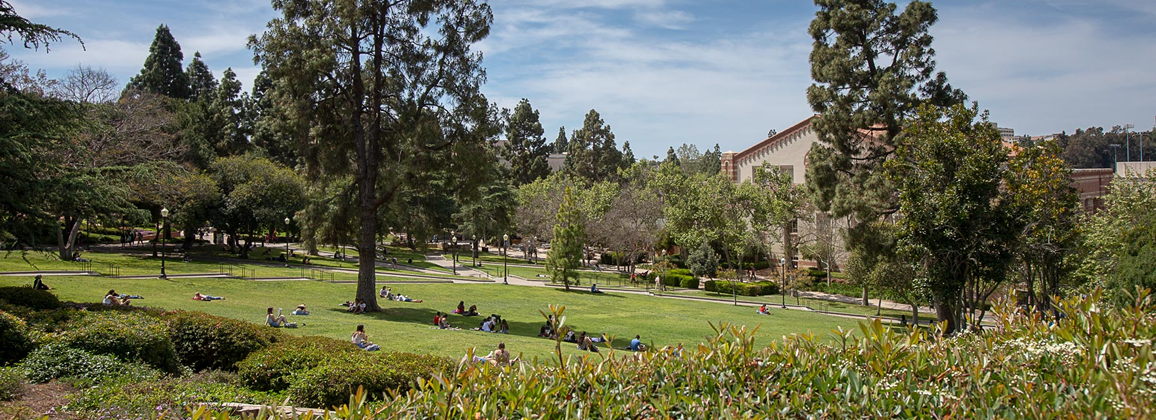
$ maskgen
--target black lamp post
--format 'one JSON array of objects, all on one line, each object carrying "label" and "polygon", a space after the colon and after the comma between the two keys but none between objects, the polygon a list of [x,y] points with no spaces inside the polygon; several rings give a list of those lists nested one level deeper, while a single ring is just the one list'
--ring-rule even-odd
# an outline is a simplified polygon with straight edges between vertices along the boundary
[{"label": "black lamp post", "polygon": [[455,232],[451,231],[452,236],[451,240],[453,248],[452,250],[453,254],[452,253],[453,275],[457,275],[456,269],[457,263],[457,247],[458,239]]},{"label": "black lamp post", "polygon": [[163,207],[161,211],[162,221],[162,227],[159,233],[161,234],[162,242],[162,256],[161,260],[162,262],[160,278],[165,280],[167,277],[165,264],[166,252],[166,244],[164,232],[167,227],[167,216],[169,215],[169,211]]},{"label": "black lamp post", "polygon": [[289,260],[290,256],[289,241],[290,241],[289,234],[289,227],[291,220],[287,216],[284,220],[285,226],[286,224],[285,235],[286,235],[285,240],[286,251],[285,254],[285,266],[289,268]]},{"label": "black lamp post", "polygon": [[503,283],[508,285],[507,257],[507,253],[509,241],[509,235],[504,233],[503,238]]},{"label": "black lamp post", "polygon": [[476,267],[478,266],[477,262],[478,252],[478,245],[477,238],[476,234],[472,236],[472,246],[473,266]]},{"label": "black lamp post", "polygon": [[782,297],[782,302],[781,307],[785,309],[785,293],[786,269],[786,265],[785,267],[786,262],[785,258],[780,257],[780,261],[782,276],[781,281],[782,287],[781,291]]}]

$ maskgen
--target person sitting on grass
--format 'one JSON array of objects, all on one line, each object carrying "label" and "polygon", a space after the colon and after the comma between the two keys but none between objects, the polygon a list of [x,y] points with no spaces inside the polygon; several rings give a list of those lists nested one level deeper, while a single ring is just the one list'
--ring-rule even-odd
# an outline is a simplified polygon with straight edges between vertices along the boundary
[{"label": "person sitting on grass", "polygon": [[562,341],[573,343],[578,343],[577,338],[575,332],[571,329],[566,331],[566,333],[563,338]]},{"label": "person sitting on grass", "polygon": [[380,346],[368,341],[363,324],[358,324],[352,336],[351,341],[360,348],[367,351],[375,351],[380,350]]},{"label": "person sitting on grass", "polygon": [[42,276],[38,274],[34,277],[33,290],[51,290],[51,288],[42,282]]},{"label": "person sitting on grass", "polygon": [[278,314],[274,317],[273,311],[273,307],[267,308],[266,325],[273,327],[280,327],[295,328],[298,324],[288,322],[285,316],[280,313],[280,310],[278,310]]},{"label": "person sitting on grass", "polygon": [[640,339],[640,335],[636,335],[631,341],[630,344],[629,349],[633,351],[640,351],[643,346]]},{"label": "person sitting on grass", "polygon": [[580,350],[586,350],[597,353],[598,349],[590,338],[584,330],[579,336],[577,340],[577,348]]},{"label": "person sitting on grass", "polygon": [[383,286],[379,292],[379,297],[389,299],[391,298],[390,293],[390,291],[388,287],[383,285]]},{"label": "person sitting on grass", "polygon": [[123,295],[120,295],[119,305],[122,306],[126,307],[131,305],[130,298],[132,298],[128,295],[121,294]]},{"label": "person sitting on grass", "polygon": [[766,304],[762,304],[760,308],[759,308],[757,312],[758,314],[767,315],[769,314]]},{"label": "person sitting on grass", "polygon": [[440,327],[441,325],[441,320],[443,317],[442,312],[438,311],[433,319],[433,324],[436,326]]},{"label": "person sitting on grass", "polygon": [[507,321],[503,318],[500,322],[498,330],[499,333],[508,334],[509,332],[509,327]]},{"label": "person sitting on grass", "polygon": [[461,315],[464,315],[466,311],[465,304],[464,306],[464,301],[460,301],[453,313]]},{"label": "person sitting on grass", "polygon": [[600,290],[598,290],[597,285],[597,283],[593,283],[590,289],[590,292],[593,293],[604,293]]},{"label": "person sitting on grass", "polygon": [[471,305],[469,309],[465,311],[466,312],[461,315],[468,316],[475,316],[479,315],[476,305]]},{"label": "person sitting on grass", "polygon": [[120,304],[118,298],[119,300],[119,296],[114,290],[110,290],[103,299],[102,304],[105,306],[117,306]]},{"label": "person sitting on grass", "polygon": [[293,312],[290,313],[293,315],[310,315],[310,312],[306,309],[306,305],[304,304],[299,304]]}]

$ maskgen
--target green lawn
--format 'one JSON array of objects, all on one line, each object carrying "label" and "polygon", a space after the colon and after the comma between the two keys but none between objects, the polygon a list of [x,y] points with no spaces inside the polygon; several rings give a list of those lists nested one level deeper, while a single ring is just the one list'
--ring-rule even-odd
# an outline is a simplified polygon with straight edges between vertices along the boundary
[{"label": "green lawn", "polygon": [[[155,258],[141,249],[141,254],[124,254],[108,252],[86,252],[81,255],[92,262],[88,265],[71,261],[61,261],[56,253],[31,252],[27,253],[13,252],[0,253],[0,272],[47,271],[80,271],[86,268],[108,276],[119,274],[121,276],[160,275],[160,257]],[[302,265],[298,259],[287,268],[280,263],[265,261],[260,253],[252,254],[253,258],[249,260],[231,259],[224,262],[197,260],[205,255],[194,252],[194,261],[184,263],[179,256],[169,255],[165,260],[166,274],[190,274],[223,273],[235,276],[254,277],[305,277],[335,281],[356,281],[358,276],[354,273],[324,271],[322,265],[323,258],[313,259],[314,265]],[[378,273],[416,274],[410,271],[378,267]],[[420,277],[409,277],[410,281],[436,280]],[[431,275],[440,279],[452,279],[452,275]],[[348,264],[342,268],[355,270],[357,266]],[[389,281],[389,277],[383,277],[381,281]],[[214,253],[213,258],[218,258]]]},{"label": "green lawn", "polygon": [[[876,315],[878,307],[815,299],[801,298],[797,299],[788,295],[785,300],[787,305],[801,305],[809,307],[815,310],[872,316]],[[738,300],[742,301],[767,303],[768,306],[780,305],[784,302],[781,294],[762,296],[738,296]],[[723,299],[732,299],[732,294],[722,294],[700,290],[687,290],[689,291],[666,292],[672,294]],[[911,315],[911,310],[896,310],[883,308],[881,314],[885,316],[897,317]],[[921,317],[930,315],[921,313]]]},{"label": "green lawn", "polygon": [[[659,346],[682,342],[688,345],[699,343],[712,332],[707,321],[721,321],[761,328],[758,332],[763,344],[787,334],[808,332],[824,333],[836,327],[853,328],[859,321],[799,311],[775,311],[772,316],[757,315],[753,308],[624,294],[591,294],[580,291],[565,292],[560,289],[492,284],[401,284],[393,286],[393,291],[426,301],[422,303],[382,302],[385,312],[366,315],[350,315],[338,304],[353,297],[356,285],[306,281],[260,282],[232,279],[118,279],[99,277],[52,277],[44,279],[63,301],[96,302],[110,289],[146,297],[134,304],[161,308],[194,310],[260,323],[268,306],[283,308],[287,314],[297,304],[305,303],[314,313],[309,316],[290,316],[291,320],[307,325],[285,332],[301,335],[318,335],[346,339],[357,324],[364,323],[371,339],[389,350],[406,351],[461,357],[470,346],[486,353],[501,340],[515,353],[523,353],[527,357],[550,357],[554,343],[536,336],[543,321],[538,312],[552,303],[566,305],[566,324],[593,334],[605,332],[616,336],[615,347],[622,348],[636,334]],[[504,335],[465,330],[455,331],[432,329],[430,325],[435,312],[452,310],[460,299],[468,305],[476,304],[483,315],[498,313],[510,322],[511,334]],[[480,317],[464,317],[452,315],[451,324],[467,328],[476,327],[481,321]],[[31,277],[0,277],[0,286],[29,285]],[[190,300],[195,292],[228,297],[225,301],[203,302]],[[581,354],[572,344],[565,344],[566,354]]]}]

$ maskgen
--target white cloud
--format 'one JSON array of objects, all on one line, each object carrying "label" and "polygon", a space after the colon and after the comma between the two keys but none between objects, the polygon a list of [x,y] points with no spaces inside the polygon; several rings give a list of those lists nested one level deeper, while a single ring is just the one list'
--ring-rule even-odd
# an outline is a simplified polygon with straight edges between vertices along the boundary
[{"label": "white cloud", "polygon": [[668,11],[640,11],[634,16],[637,21],[646,25],[667,29],[678,30],[685,29],[687,25],[696,20],[693,16],[686,12],[674,10]]},{"label": "white cloud", "polygon": [[38,3],[34,4],[23,0],[10,0],[11,5],[17,14],[23,18],[33,20],[48,17],[63,16],[72,15],[71,11],[64,7],[58,7],[47,6]]},{"label": "white cloud", "polygon": [[1156,37],[1137,33],[1124,38],[1105,22],[1083,17],[1070,17],[1027,24],[995,18],[979,9],[953,9],[939,13],[944,20],[933,30],[940,69],[946,71],[953,83],[964,90],[984,108],[992,110],[992,119],[1025,134],[1044,134],[1094,125],[1100,126],[1128,122],[1146,123],[1156,111],[1156,80],[1151,77],[1151,69],[1156,67]]}]

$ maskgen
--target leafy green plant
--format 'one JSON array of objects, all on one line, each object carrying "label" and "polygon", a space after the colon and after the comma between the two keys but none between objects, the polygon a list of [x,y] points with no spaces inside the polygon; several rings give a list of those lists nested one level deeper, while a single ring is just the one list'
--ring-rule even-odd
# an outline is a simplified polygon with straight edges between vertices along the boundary
[{"label": "leafy green plant", "polygon": [[318,366],[326,359],[363,351],[350,342],[322,337],[309,337],[305,338],[287,337],[264,349],[255,351],[237,365],[238,377],[241,382],[252,389],[260,391],[284,391],[288,389],[295,375]]},{"label": "leafy green plant", "polygon": [[168,329],[168,335],[182,364],[198,371],[208,369],[235,370],[235,364],[243,360],[253,352],[267,347],[278,339],[280,335],[275,331],[260,325],[227,318],[208,315],[203,313],[178,311],[164,316]]},{"label": "leafy green plant", "polygon": [[31,353],[18,365],[32,383],[41,383],[60,378],[68,378],[81,381],[82,384],[99,383],[112,379],[123,379],[136,380],[159,377],[159,373],[146,366],[127,363],[113,356],[97,354],[59,344],[49,344],[38,348]]},{"label": "leafy green plant", "polygon": [[28,338],[28,329],[24,321],[4,311],[0,311],[0,343],[4,343],[0,347],[0,366],[4,366],[22,359],[33,349],[33,342]]},{"label": "leafy green plant", "polygon": [[[283,401],[283,397],[266,393],[253,391],[237,385],[229,373],[210,371],[186,377],[137,380],[111,380],[83,390],[68,405],[69,409],[81,413],[83,418],[161,418],[184,417],[179,415],[185,413],[184,407],[190,404],[232,402],[254,404],[271,404]],[[222,416],[228,413],[218,412]]]},{"label": "leafy green plant", "polygon": [[0,301],[4,301],[14,305],[17,305],[39,310],[43,310],[60,308],[61,304],[58,298],[50,292],[43,290],[37,290],[30,287],[0,287]]},{"label": "leafy green plant", "polygon": [[156,317],[137,311],[105,311],[92,313],[82,318],[70,321],[66,329],[52,340],[66,346],[87,351],[96,354],[112,355],[131,361],[139,361],[166,372],[175,374],[180,369],[174,345],[169,339],[166,325]]},{"label": "leafy green plant", "polygon": [[24,391],[24,375],[20,369],[13,367],[0,367],[0,401],[7,401],[12,400],[22,395]]},{"label": "leafy green plant", "polygon": [[288,390],[288,394],[292,402],[309,407],[333,407],[348,401],[350,394],[363,387],[367,394],[376,398],[388,391],[406,391],[419,379],[427,379],[443,371],[450,366],[449,361],[439,357],[406,353],[389,353],[380,355],[363,352],[353,352],[325,359],[315,367],[295,375]]}]

